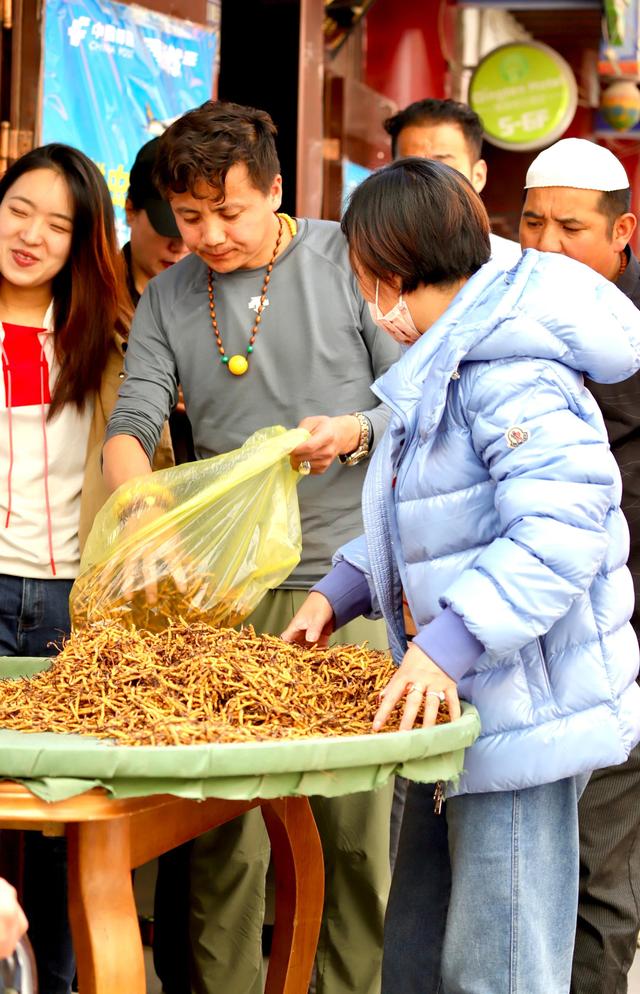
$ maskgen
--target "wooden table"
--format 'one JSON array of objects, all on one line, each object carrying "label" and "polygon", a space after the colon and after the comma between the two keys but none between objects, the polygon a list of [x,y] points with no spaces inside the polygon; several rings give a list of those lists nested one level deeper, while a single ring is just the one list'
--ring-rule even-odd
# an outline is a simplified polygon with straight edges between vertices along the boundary
[{"label": "wooden table", "polygon": [[199,801],[167,795],[115,800],[99,789],[57,803],[45,803],[20,784],[0,782],[0,828],[38,830],[54,834],[66,833],[68,841],[69,910],[77,962],[80,994],[146,994],[144,961],[130,870],[256,806],[260,806],[270,838],[276,878],[276,908],[273,941],[266,983],[266,994],[307,994],[320,926],[324,885],[322,849],[309,804],[305,797],[244,801],[213,799]]}]

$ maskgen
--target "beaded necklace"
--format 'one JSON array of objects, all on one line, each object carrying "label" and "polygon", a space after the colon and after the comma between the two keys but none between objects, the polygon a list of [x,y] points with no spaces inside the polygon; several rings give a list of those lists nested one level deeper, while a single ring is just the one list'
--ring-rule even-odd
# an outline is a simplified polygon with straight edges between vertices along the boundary
[{"label": "beaded necklace", "polygon": [[233,375],[240,376],[247,372],[249,365],[249,357],[253,351],[255,341],[261,321],[272,270],[280,247],[283,233],[283,220],[287,225],[293,238],[297,230],[294,220],[285,214],[277,214],[278,222],[278,233],[275,247],[270,262],[268,263],[254,322],[250,334],[245,356],[238,354],[228,357],[225,351],[216,317],[213,277],[213,270],[209,267],[208,276],[208,291],[211,322],[221,362]]}]

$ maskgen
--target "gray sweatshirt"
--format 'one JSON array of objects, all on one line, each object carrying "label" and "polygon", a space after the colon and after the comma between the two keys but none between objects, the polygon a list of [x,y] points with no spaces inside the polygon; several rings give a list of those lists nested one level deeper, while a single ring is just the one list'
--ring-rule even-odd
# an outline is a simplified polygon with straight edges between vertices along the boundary
[{"label": "gray sweatshirt", "polygon": [[[337,222],[300,219],[298,233],[275,263],[260,327],[247,374],[234,377],[220,361],[209,314],[206,263],[192,254],[149,283],[136,311],[125,362],[126,376],[107,429],[107,438],[120,434],[136,437],[150,458],[163,424],[177,398],[178,382],[182,385],[198,458],[207,458],[237,448],[257,429],[275,424],[294,428],[305,416],[346,414],[361,410],[371,419],[375,441],[382,436],[390,414],[371,392],[369,385],[399,357],[400,347],[372,322],[366,304],[359,294],[348,261],[346,243]],[[302,561],[284,585],[306,590],[329,570],[332,554],[339,546],[362,531],[360,500],[367,461],[351,468],[336,461],[324,475],[304,478],[298,487],[303,531]],[[217,323],[227,356],[245,354],[265,273],[264,268],[216,274],[214,284]]]}]

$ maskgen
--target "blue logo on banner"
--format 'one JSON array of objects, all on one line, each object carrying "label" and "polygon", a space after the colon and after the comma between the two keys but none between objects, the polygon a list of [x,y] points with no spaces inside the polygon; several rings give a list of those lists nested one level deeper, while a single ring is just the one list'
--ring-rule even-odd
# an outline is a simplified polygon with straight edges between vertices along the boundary
[{"label": "blue logo on banner", "polygon": [[42,143],[61,142],[80,148],[96,162],[107,180],[116,212],[119,240],[124,243],[129,235],[123,210],[129,183],[129,170],[139,148],[153,137],[160,135],[173,120],[211,97],[218,42],[218,31],[142,8],[104,0],[47,0],[46,8]]}]

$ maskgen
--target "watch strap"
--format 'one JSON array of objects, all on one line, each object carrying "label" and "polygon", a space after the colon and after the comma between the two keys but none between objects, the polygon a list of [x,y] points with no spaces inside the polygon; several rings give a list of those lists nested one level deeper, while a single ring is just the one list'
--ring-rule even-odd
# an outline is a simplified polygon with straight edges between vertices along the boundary
[{"label": "watch strap", "polygon": [[356,417],[360,425],[360,433],[358,445],[355,450],[347,454],[341,454],[338,458],[343,465],[356,465],[368,456],[370,452],[372,437],[372,427],[368,417],[361,412],[352,412],[352,416]]}]

